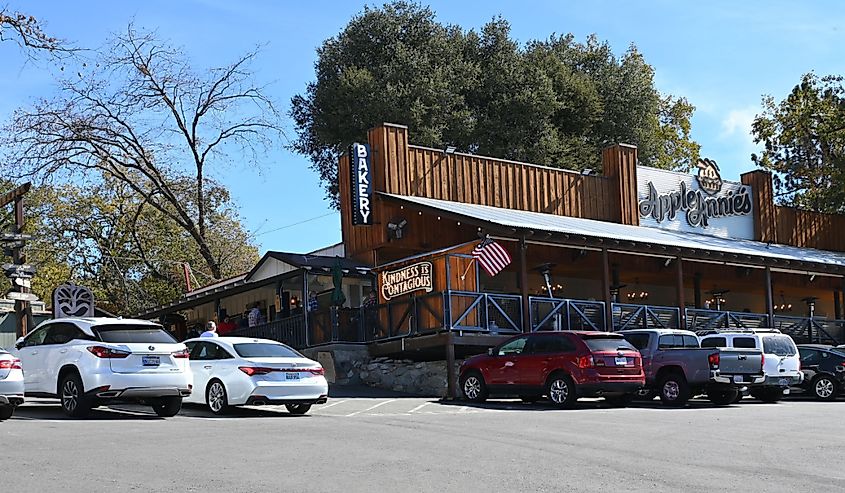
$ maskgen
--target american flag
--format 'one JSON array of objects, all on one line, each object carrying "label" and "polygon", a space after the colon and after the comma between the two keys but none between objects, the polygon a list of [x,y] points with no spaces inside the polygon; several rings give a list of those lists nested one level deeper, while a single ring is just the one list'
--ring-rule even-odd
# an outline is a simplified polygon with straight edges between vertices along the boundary
[{"label": "american flag", "polygon": [[487,238],[474,248],[472,252],[472,257],[478,261],[481,266],[490,276],[494,276],[511,263],[512,259],[506,249],[496,242]]}]

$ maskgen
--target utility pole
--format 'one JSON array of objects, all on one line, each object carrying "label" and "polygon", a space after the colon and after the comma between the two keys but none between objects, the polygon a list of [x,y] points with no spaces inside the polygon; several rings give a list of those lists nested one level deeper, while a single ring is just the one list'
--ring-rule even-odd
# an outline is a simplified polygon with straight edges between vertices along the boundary
[{"label": "utility pole", "polygon": [[31,280],[35,272],[34,266],[26,264],[26,256],[23,250],[26,241],[32,237],[23,233],[25,223],[24,219],[24,197],[31,187],[31,183],[25,183],[0,197],[0,208],[13,203],[14,213],[14,225],[11,232],[0,232],[0,243],[3,247],[5,255],[12,257],[12,263],[4,263],[2,267],[5,274],[12,282],[14,290],[7,294],[7,298],[15,300],[16,324],[17,338],[26,335],[32,323],[31,301],[36,301],[37,297],[31,293]]}]

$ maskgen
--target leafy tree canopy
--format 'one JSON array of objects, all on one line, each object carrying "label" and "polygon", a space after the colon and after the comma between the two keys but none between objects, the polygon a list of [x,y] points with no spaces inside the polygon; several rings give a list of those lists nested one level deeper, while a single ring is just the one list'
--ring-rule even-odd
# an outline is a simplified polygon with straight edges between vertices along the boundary
[{"label": "leafy tree canopy", "polygon": [[309,83],[305,92],[292,98],[291,114],[298,134],[292,148],[310,157],[312,168],[319,173],[328,197],[337,202],[337,158],[352,142],[364,139],[366,130],[383,122],[404,123],[412,129],[414,143],[436,147],[452,144],[462,151],[573,169],[598,166],[601,147],[619,142],[636,144],[643,164],[665,168],[687,167],[697,159],[699,147],[690,137],[690,119],[694,108],[685,99],[659,93],[654,87],[653,70],[633,45],[619,58],[606,43],[593,36],[579,44],[572,35],[555,36],[522,45],[511,37],[508,21],[497,17],[477,31],[438,22],[432,9],[400,0],[377,8],[366,8],[336,36],[325,41],[318,51],[315,82]]},{"label": "leafy tree canopy", "polygon": [[782,204],[823,212],[836,213],[845,213],[845,87],[841,76],[820,77],[808,72],[783,101],[777,102],[771,95],[763,98],[763,112],[754,119],[752,130],[755,142],[764,144],[764,151],[751,157],[758,166],[773,172],[776,192]]}]

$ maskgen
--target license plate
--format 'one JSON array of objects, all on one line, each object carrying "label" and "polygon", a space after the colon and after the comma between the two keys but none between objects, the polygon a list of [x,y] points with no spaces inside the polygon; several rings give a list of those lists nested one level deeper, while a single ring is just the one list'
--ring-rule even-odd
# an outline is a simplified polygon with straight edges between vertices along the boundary
[{"label": "license plate", "polygon": [[628,363],[628,361],[626,357],[616,357],[615,360],[616,365],[619,366],[626,366]]},{"label": "license plate", "polygon": [[741,375],[736,375],[732,378],[735,383],[739,383],[743,382],[743,376]]},{"label": "license plate", "polygon": [[782,387],[788,387],[790,383],[790,380],[785,378],[781,378],[780,380],[779,378],[779,385]]},{"label": "license plate", "polygon": [[160,364],[160,357],[158,356],[142,356],[142,362],[143,366],[159,366]]},{"label": "license plate", "polygon": [[298,380],[301,378],[300,377],[299,373],[285,373],[285,380]]}]

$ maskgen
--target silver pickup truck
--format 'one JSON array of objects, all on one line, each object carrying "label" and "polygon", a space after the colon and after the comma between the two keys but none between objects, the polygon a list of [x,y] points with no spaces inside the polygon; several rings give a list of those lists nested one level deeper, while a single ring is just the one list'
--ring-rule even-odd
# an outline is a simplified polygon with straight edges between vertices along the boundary
[{"label": "silver pickup truck", "polygon": [[645,395],[658,395],[665,406],[683,406],[691,398],[697,395],[706,394],[710,401],[718,405],[726,405],[735,401],[745,386],[759,383],[765,380],[762,369],[763,358],[760,349],[723,349],[701,348],[694,332],[684,330],[664,329],[638,329],[619,332],[641,352],[646,381]]}]

